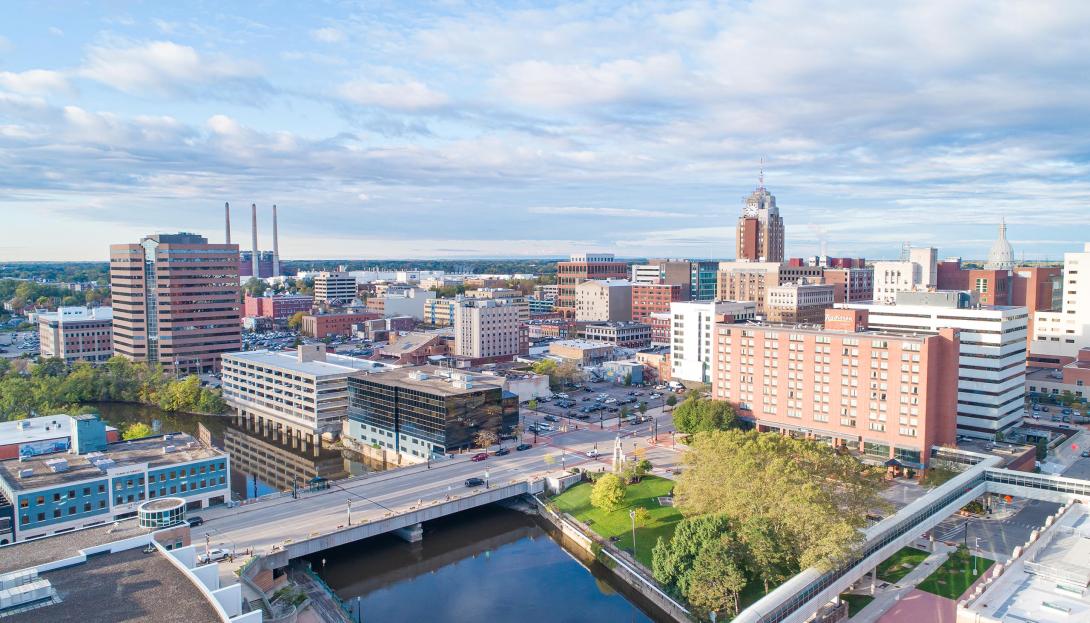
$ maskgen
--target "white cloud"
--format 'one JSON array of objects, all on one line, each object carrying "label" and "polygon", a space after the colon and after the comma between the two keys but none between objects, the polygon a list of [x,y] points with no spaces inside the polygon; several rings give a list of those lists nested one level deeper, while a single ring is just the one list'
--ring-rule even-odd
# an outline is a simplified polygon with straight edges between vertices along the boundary
[{"label": "white cloud", "polygon": [[338,43],[343,42],[346,38],[345,33],[335,28],[329,27],[315,29],[310,32],[311,37],[320,42],[327,43]]},{"label": "white cloud", "polygon": [[34,94],[39,95],[70,91],[70,86],[68,80],[61,72],[48,70],[36,69],[17,73],[11,72],[0,72],[0,88],[20,94]]},{"label": "white cloud", "polygon": [[684,91],[686,68],[677,54],[664,54],[641,59],[618,59],[594,65],[575,64],[571,65],[557,64],[536,60],[517,63],[506,68],[494,84],[495,91],[519,104],[540,108],[563,108],[575,106],[605,104],[639,100],[653,94],[659,96],[669,93],[679,97]]},{"label": "white cloud", "polygon": [[529,213],[538,214],[561,215],[604,216],[610,216],[630,218],[658,218],[691,217],[695,215],[661,210],[654,210],[623,208],[600,207],[562,206],[534,206],[527,209]]},{"label": "white cloud", "polygon": [[223,81],[256,77],[259,72],[255,65],[219,56],[204,56],[191,47],[168,41],[153,41],[147,43],[125,47],[97,46],[89,48],[86,62],[79,72],[82,76],[104,83],[126,93],[141,94],[148,92],[164,95],[185,91],[198,86],[207,86]]},{"label": "white cloud", "polygon": [[354,103],[369,106],[375,106],[394,110],[417,111],[439,108],[448,102],[447,96],[443,93],[432,89],[422,82],[414,80],[397,83],[385,83],[356,80],[342,84],[337,91],[342,98]]},{"label": "white cloud", "polygon": [[48,28],[48,32],[52,35],[58,37],[64,37],[64,31],[58,27],[52,26]]}]

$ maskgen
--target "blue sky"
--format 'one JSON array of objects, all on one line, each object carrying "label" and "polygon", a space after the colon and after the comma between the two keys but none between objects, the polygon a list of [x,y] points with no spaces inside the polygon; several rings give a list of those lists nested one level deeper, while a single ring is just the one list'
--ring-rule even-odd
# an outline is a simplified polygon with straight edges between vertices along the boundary
[{"label": "blue sky", "polygon": [[831,254],[894,257],[903,241],[939,247],[941,256],[983,257],[1003,216],[1018,257],[1057,259],[1090,237],[1090,2],[952,2],[860,3],[780,0],[747,2],[526,3],[292,2],[7,2],[0,37],[0,260],[106,259],[108,245],[158,231],[193,230],[221,240],[223,201],[234,206],[234,236],[248,247],[250,202],[263,210],[262,246],[268,247],[270,205],[279,205],[282,256],[289,258],[383,258],[549,256],[584,250],[612,251],[622,256],[731,257],[735,219],[764,159],[767,186],[776,195],[787,225],[788,255],[814,254],[823,235]]}]

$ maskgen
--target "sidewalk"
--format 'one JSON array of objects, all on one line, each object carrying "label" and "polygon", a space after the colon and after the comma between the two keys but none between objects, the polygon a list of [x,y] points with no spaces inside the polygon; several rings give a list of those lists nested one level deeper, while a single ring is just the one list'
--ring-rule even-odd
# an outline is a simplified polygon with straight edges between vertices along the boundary
[{"label": "sidewalk", "polygon": [[[957,548],[940,543],[935,543],[936,551],[898,582],[876,590],[873,601],[864,608],[851,619],[852,623],[874,623],[896,605],[907,595],[914,590],[916,585],[927,577],[946,561],[950,553]],[[860,590],[854,591],[860,594],[869,594],[870,581],[869,576],[858,583]],[[878,585],[881,586],[882,580],[878,579]]]}]

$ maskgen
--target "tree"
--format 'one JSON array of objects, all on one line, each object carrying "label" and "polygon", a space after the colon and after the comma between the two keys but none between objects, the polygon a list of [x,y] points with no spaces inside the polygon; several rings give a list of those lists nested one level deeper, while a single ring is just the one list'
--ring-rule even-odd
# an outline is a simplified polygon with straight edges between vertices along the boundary
[{"label": "tree", "polygon": [[590,501],[593,506],[608,513],[616,510],[624,499],[626,486],[619,476],[610,473],[602,475],[594,484],[590,496]]},{"label": "tree", "polygon": [[538,406],[538,401],[535,399],[531,399],[527,404],[527,408],[531,410],[537,410]]},{"label": "tree", "polygon": [[680,432],[687,434],[692,434],[709,431],[728,430],[736,425],[736,416],[733,408],[728,402],[700,398],[691,395],[683,403],[674,410],[673,417],[675,428]]},{"label": "tree", "polygon": [[619,418],[623,420],[629,417],[630,412],[628,405],[621,407],[619,414]]},{"label": "tree", "polygon": [[1036,460],[1040,461],[1044,461],[1047,457],[1048,453],[1048,443],[1046,439],[1040,439],[1036,445]]},{"label": "tree", "polygon": [[775,522],[766,517],[752,517],[740,526],[738,535],[745,549],[746,567],[762,580],[765,594],[769,592],[770,584],[778,585],[799,571],[798,565],[787,547],[787,540],[779,536]]},{"label": "tree", "polygon": [[747,583],[747,575],[741,560],[729,539],[722,538],[713,542],[697,556],[689,580],[688,588],[685,595],[690,604],[699,609],[708,612],[720,612],[726,610],[732,618],[739,610],[739,597]]},{"label": "tree", "polygon": [[641,401],[638,406],[638,409],[641,415],[647,414],[646,413],[648,409],[648,405],[645,401]]},{"label": "tree", "polygon": [[305,315],[305,312],[299,311],[290,316],[287,322],[288,328],[295,331],[300,330]]},{"label": "tree", "polygon": [[252,297],[259,297],[263,296],[268,288],[268,284],[262,280],[256,277],[252,277],[244,284],[243,289],[246,294]]},{"label": "tree", "polygon": [[146,424],[142,422],[137,422],[129,425],[124,431],[122,437],[123,440],[128,440],[139,439],[150,436],[152,433],[152,429]]},{"label": "tree", "polygon": [[50,358],[43,358],[32,368],[31,373],[33,377],[59,377],[64,375],[67,371],[67,365],[63,359],[54,357]]},{"label": "tree", "polygon": [[665,402],[667,406],[673,407],[677,404],[678,400],[676,394],[672,394],[667,397]]},{"label": "tree", "polygon": [[665,586],[675,595],[684,597],[688,594],[691,577],[698,555],[714,542],[730,534],[731,526],[730,519],[724,515],[714,513],[705,515],[685,518],[677,524],[674,534],[669,540],[659,538],[652,552],[652,572],[655,579]]},{"label": "tree", "polygon": [[633,510],[635,514],[634,519],[635,527],[644,527],[650,522],[651,516],[650,511],[644,507],[637,507]]},{"label": "tree", "polygon": [[496,444],[498,440],[498,436],[494,431],[488,430],[479,430],[475,436],[475,443],[480,448],[487,448]]},{"label": "tree", "polygon": [[631,373],[628,373],[624,378],[624,382],[625,386],[631,386],[632,382],[632,377]]}]

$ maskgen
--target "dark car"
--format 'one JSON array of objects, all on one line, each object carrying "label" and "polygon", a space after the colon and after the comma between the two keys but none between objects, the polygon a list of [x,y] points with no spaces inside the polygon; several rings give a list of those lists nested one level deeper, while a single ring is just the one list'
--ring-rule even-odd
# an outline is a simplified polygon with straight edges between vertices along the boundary
[{"label": "dark car", "polygon": [[493,455],[496,456],[504,456],[509,454],[510,450],[506,448],[500,448],[494,452]]},{"label": "dark car", "polygon": [[481,478],[477,477],[473,477],[465,480],[465,487],[476,487],[484,485],[485,481]]},{"label": "dark car", "polygon": [[191,516],[186,519],[190,527],[195,527],[203,525],[204,521],[202,517],[198,516]]},{"label": "dark car", "polygon": [[580,420],[588,420],[590,417],[589,413],[582,412],[578,413],[572,414],[572,417],[574,417]]},{"label": "dark car", "polygon": [[512,440],[516,440],[517,436],[512,433],[503,433],[499,435],[499,440],[503,441]]},{"label": "dark car", "polygon": [[516,451],[523,451],[528,450],[532,448],[531,444],[524,443],[517,446],[515,447]]},{"label": "dark car", "polygon": [[553,415],[546,415],[543,419],[550,422],[559,422],[560,420],[559,416]]},{"label": "dark car", "polygon": [[478,462],[486,460],[488,457],[487,453],[478,453],[471,457],[471,461]]}]

